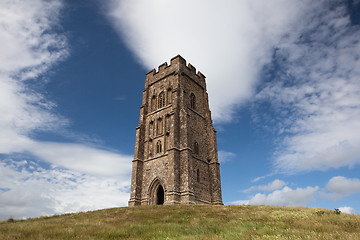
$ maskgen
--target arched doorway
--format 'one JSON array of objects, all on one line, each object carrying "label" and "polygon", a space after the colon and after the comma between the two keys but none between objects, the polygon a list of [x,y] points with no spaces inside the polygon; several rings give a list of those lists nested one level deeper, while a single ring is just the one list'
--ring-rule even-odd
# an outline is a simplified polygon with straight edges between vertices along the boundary
[{"label": "arched doorway", "polygon": [[164,203],[164,190],[162,186],[160,184],[157,188],[156,193],[156,205],[163,205]]},{"label": "arched doorway", "polygon": [[164,185],[163,181],[161,181],[157,176],[152,182],[149,187],[149,193],[148,191],[149,200],[148,204],[151,205],[163,205],[165,202],[166,188]]},{"label": "arched doorway", "polygon": [[165,197],[164,193],[164,189],[160,184],[156,190],[156,197],[155,201],[156,199],[155,204],[158,205],[163,205],[164,203],[164,199],[165,201],[164,197]]}]

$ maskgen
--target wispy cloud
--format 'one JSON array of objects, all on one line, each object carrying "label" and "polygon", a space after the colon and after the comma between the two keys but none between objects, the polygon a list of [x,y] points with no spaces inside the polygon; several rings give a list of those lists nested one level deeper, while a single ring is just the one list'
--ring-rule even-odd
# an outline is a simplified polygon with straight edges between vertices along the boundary
[{"label": "wispy cloud", "polygon": [[222,163],[232,161],[236,155],[235,154],[231,152],[225,151],[220,150],[219,152],[218,150],[218,154],[219,162]]},{"label": "wispy cloud", "polygon": [[64,57],[68,54],[66,38],[62,34],[58,34],[53,31],[49,31],[58,24],[58,19],[60,11],[62,7],[62,1],[45,1],[41,0],[27,1],[15,0],[13,1],[2,1],[0,10],[1,34],[0,39],[1,45],[0,68],[2,74],[13,76],[17,79],[27,79],[36,77],[50,67],[50,66]]},{"label": "wispy cloud", "polygon": [[69,122],[54,111],[55,104],[48,100],[41,94],[31,90],[31,82],[28,80],[38,76],[55,63],[61,60],[68,55],[66,39],[63,35],[49,31],[53,26],[57,24],[57,18],[62,5],[60,1],[2,1],[0,4],[0,29],[2,34],[0,36],[0,108],[2,115],[0,119],[0,153],[9,153],[17,150],[17,143],[21,143],[27,140],[26,136],[33,130],[42,129],[46,130],[59,128],[67,125]]},{"label": "wispy cloud", "polygon": [[40,159],[61,167],[85,173],[100,176],[118,176],[118,178],[126,178],[124,180],[128,178],[131,171],[131,156],[125,155],[111,151],[104,150],[83,144],[67,143],[45,142],[35,142],[29,146],[28,152]]},{"label": "wispy cloud", "polygon": [[238,200],[236,201],[230,202],[229,205],[249,205],[249,200]]},{"label": "wispy cloud", "polygon": [[270,173],[262,176],[257,177],[251,180],[252,183],[254,183],[267,178],[274,176],[276,173],[277,175],[277,171],[274,171]]},{"label": "wispy cloud", "polygon": [[[321,7],[309,12],[307,17],[291,32],[283,38],[273,56],[272,65],[267,69],[273,69],[266,74],[275,74],[267,85],[257,94],[257,98],[260,102],[267,101],[271,103],[274,112],[271,118],[272,123],[277,122],[277,132],[280,142],[274,155],[275,167],[280,170],[287,172],[317,170],[323,170],[345,166],[352,166],[360,163],[360,137],[354,129],[360,129],[360,87],[359,83],[360,75],[360,30],[358,26],[352,26],[345,4],[329,4],[325,2]],[[262,124],[265,125],[269,122],[264,118]],[[280,71],[272,71],[276,66]]]},{"label": "wispy cloud", "polygon": [[[303,206],[315,199],[316,195],[320,196],[325,199],[337,200],[355,194],[360,193],[360,179],[354,178],[348,178],[341,176],[335,176],[329,180],[325,187],[320,188],[317,186],[314,187],[310,186],[303,188],[299,188],[293,189],[287,186],[287,183],[277,179],[265,185],[253,186],[243,191],[245,193],[256,191],[261,191],[253,195],[247,200],[240,200],[231,202],[230,204],[241,205],[260,205],[264,204],[266,205],[289,206]],[[344,211],[348,213],[353,213],[356,211],[352,208],[344,207]],[[273,191],[270,193],[261,193],[265,191]]]},{"label": "wispy cloud", "polygon": [[120,179],[114,176],[110,177],[100,177],[80,172],[57,167],[43,168],[37,161],[23,160],[14,160],[9,158],[4,160],[0,163],[0,172],[2,176],[2,180],[0,183],[0,189],[6,189],[5,191],[0,190],[0,219],[6,219],[10,217],[19,218],[24,218],[72,212],[85,211],[126,205],[128,198],[128,194],[129,178],[125,179]]},{"label": "wispy cloud", "polygon": [[260,205],[286,206],[306,206],[306,204],[315,199],[315,195],[318,191],[318,187],[313,187],[299,188],[293,189],[287,186],[286,186],[280,190],[276,190],[268,194],[258,193],[253,196],[248,200],[243,200],[235,201],[231,204]]},{"label": "wispy cloud", "polygon": [[[180,53],[207,75],[211,109],[216,122],[232,121],[235,108],[255,97],[257,103],[269,102],[273,108],[274,114],[263,119],[260,117],[261,125],[277,129],[279,143],[277,150],[274,154],[274,165],[279,170],[287,172],[334,168],[357,165],[360,160],[360,137],[353,129],[360,129],[360,88],[358,82],[360,75],[360,30],[358,26],[352,26],[346,4],[336,1],[252,1],[248,0],[238,1],[228,0],[219,2],[199,1],[172,1],[168,3],[157,0],[148,1],[130,0],[111,0],[108,9],[108,16],[115,29],[133,52],[143,66],[150,69]],[[254,88],[259,87],[260,78],[266,78],[266,84],[256,93]],[[273,126],[277,122],[277,128]]]},{"label": "wispy cloud", "polygon": [[221,1],[192,1],[188,0],[167,2],[156,0],[147,1],[133,0],[111,0],[108,9],[108,16],[115,29],[133,52],[141,64],[150,70],[179,53],[201,71],[206,74],[212,114],[216,122],[230,121],[233,117],[235,107],[245,102],[253,96],[255,87],[263,65],[270,62],[273,49],[284,35],[291,31],[292,27],[305,13],[313,1],[292,1],[280,0],[268,1],[264,0],[258,1],[245,0],[241,1],[229,0]]},{"label": "wispy cloud", "polygon": [[284,186],[288,184],[282,180],[276,179],[275,180],[271,182],[266,185],[263,185],[253,186],[247,189],[246,189],[242,191],[246,193],[249,192],[256,190],[263,191],[271,191],[282,188]]},{"label": "wispy cloud", "polygon": [[[66,39],[63,35],[50,31],[57,23],[59,12],[62,6],[61,1],[2,1],[0,4],[0,26],[1,30],[0,43],[1,52],[0,59],[0,109],[3,117],[0,120],[0,153],[9,153],[21,150],[17,147],[28,140],[27,136],[31,131],[41,129],[47,130],[60,128],[67,125],[68,121],[54,111],[55,104],[48,100],[41,94],[32,90],[29,80],[37,77],[54,64],[68,55],[68,51]],[[38,82],[42,80],[37,79]]]},{"label": "wispy cloud", "polygon": [[[0,123],[0,139],[1,179],[0,196],[1,214],[0,218],[37,216],[70,211],[79,211],[88,209],[126,204],[124,199],[127,198],[130,174],[131,156],[124,155],[114,151],[105,150],[99,146],[90,145],[86,143],[75,143],[41,142],[32,138],[32,132],[37,131],[64,132],[70,121],[56,112],[56,104],[40,93],[34,90],[34,86],[44,84],[48,79],[42,79],[43,74],[57,63],[69,56],[69,48],[65,34],[59,31],[59,17],[64,6],[62,1],[50,0],[40,0],[26,1],[0,1],[0,110],[1,114]],[[25,159],[38,159],[34,162],[22,161]]]}]

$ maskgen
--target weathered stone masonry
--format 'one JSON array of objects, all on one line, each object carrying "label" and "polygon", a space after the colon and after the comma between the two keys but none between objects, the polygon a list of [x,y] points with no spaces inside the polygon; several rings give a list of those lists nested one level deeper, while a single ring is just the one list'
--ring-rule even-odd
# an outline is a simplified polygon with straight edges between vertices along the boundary
[{"label": "weathered stone masonry", "polygon": [[199,72],[190,64],[186,65],[186,60],[179,55],[171,59],[169,67],[166,63],[160,65],[157,73],[154,68],[146,74],[145,86],[140,113],[139,124],[136,129],[136,136],[129,206],[160,204],[222,204],[220,174],[217,149],[216,134],[212,124],[211,113],[209,109],[208,96],[206,89],[205,76]]}]

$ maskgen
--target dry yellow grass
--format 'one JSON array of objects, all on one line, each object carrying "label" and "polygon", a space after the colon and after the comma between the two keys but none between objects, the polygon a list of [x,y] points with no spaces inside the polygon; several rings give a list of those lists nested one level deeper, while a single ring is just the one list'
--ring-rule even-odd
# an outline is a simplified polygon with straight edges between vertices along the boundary
[{"label": "dry yellow grass", "polygon": [[109,209],[91,212],[68,214],[59,216],[45,217],[24,220],[6,221],[0,222],[0,239],[207,239],[333,239],[360,239],[360,215],[337,214],[333,211],[315,208],[291,207],[247,206],[216,206],[194,205],[178,205],[174,206],[155,206]]}]

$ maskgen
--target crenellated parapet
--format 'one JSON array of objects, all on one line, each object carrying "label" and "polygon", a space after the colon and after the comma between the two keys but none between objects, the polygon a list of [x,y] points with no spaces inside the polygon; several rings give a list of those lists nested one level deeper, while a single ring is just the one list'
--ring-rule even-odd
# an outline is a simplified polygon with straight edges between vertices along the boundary
[{"label": "crenellated parapet", "polygon": [[182,57],[183,56],[177,55],[170,60],[170,64],[169,66],[167,62],[165,62],[159,66],[157,72],[155,68],[146,73],[146,81],[145,88],[146,88],[159,81],[169,76],[170,75],[179,74],[183,74],[189,76],[189,78],[196,82],[200,86],[205,89],[206,85],[205,83],[205,79],[206,77],[200,71],[196,72],[196,68],[191,64],[189,62],[187,66],[186,60]]}]

